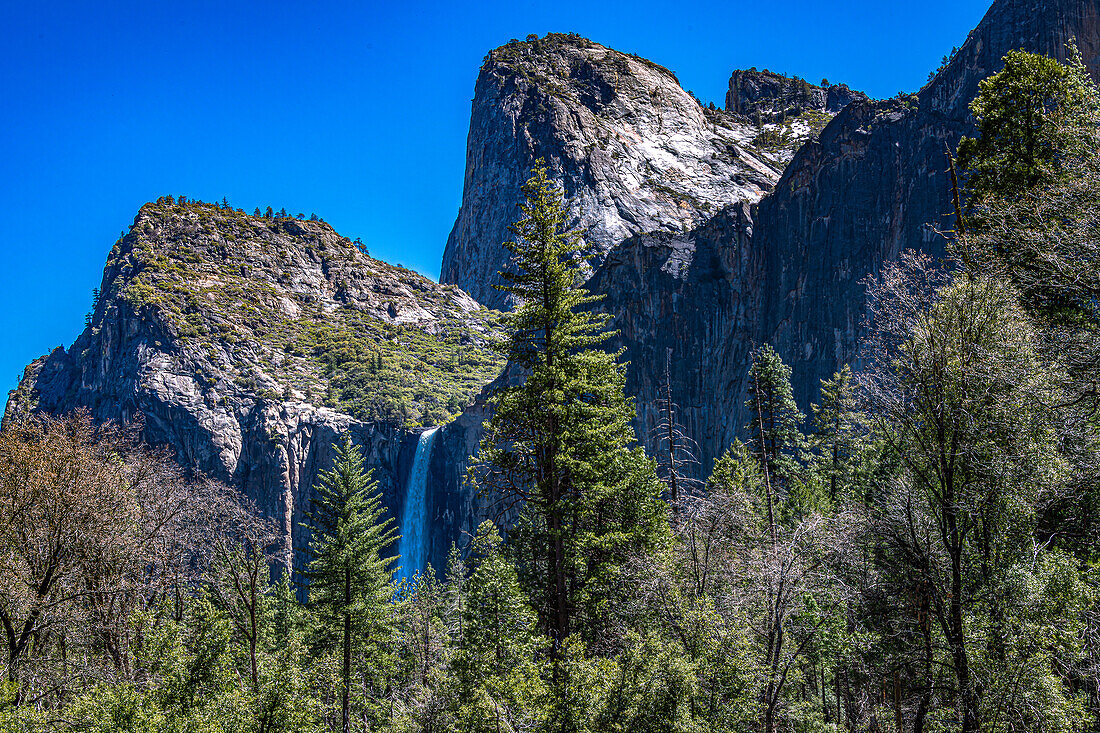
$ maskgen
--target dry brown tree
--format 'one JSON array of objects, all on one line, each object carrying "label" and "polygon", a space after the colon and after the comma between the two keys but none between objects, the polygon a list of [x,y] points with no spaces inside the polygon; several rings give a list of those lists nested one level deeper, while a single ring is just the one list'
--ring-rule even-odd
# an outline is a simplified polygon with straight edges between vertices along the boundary
[{"label": "dry brown tree", "polygon": [[134,623],[138,611],[169,607],[178,618],[205,565],[215,506],[231,501],[233,496],[214,482],[187,476],[165,451],[148,448],[138,440],[140,425],[124,428],[111,424],[97,425],[86,412],[78,411],[59,417],[43,415],[10,419],[0,431],[0,618],[6,654],[5,665],[14,704],[59,706],[87,685],[99,681],[140,676],[132,651],[140,644],[142,625]]}]

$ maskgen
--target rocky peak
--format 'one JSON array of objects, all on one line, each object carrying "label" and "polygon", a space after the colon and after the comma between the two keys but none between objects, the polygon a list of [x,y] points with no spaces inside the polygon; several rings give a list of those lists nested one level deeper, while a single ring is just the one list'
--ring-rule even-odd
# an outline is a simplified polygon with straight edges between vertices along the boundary
[{"label": "rocky peak", "polygon": [[[356,418],[408,424],[437,424],[458,413],[472,393],[494,376],[499,364],[488,348],[495,317],[458,288],[439,285],[414,272],[376,260],[323,222],[259,217],[201,202],[180,204],[163,201],[143,205],[128,233],[115,244],[108,258],[98,301],[88,329],[76,344],[94,341],[104,326],[130,314],[158,333],[159,349],[197,371],[213,402],[232,394],[269,393],[343,411]],[[398,383],[409,405],[398,407],[390,394]],[[449,373],[453,366],[468,366],[469,383],[462,376]]]},{"label": "rocky peak", "polygon": [[977,94],[979,82],[1000,69],[1003,56],[1010,50],[1021,49],[1065,61],[1068,53],[1068,44],[1074,41],[1094,79],[1100,81],[1100,4],[1093,0],[999,0],[993,3],[977,27],[970,32],[964,42],[930,78],[929,83],[919,92],[922,99],[934,113],[957,119],[969,119],[968,105]]},{"label": "rocky peak", "polygon": [[614,50],[575,35],[554,34],[507,44],[489,53],[476,83],[469,136],[462,206],[444,252],[441,280],[459,285],[485,305],[504,306],[503,296],[492,287],[508,256],[501,243],[510,238],[507,228],[515,216],[521,186],[536,159],[544,158],[563,187],[572,225],[584,231],[584,243],[596,265],[610,249],[631,235],[646,232],[677,232],[694,227],[731,202],[758,200],[776,181],[785,162],[782,153],[757,143],[760,130],[743,120],[719,110],[706,109],[680,85],[672,72],[650,61]]},{"label": "rocky peak", "polygon": [[323,222],[259,217],[211,204],[162,200],[142,206],[129,231],[111,249],[90,323],[68,351],[60,348],[31,364],[8,402],[6,416],[35,410],[57,414],[84,407],[98,420],[143,421],[146,440],[171,447],[182,464],[239,486],[267,515],[282,518],[288,548],[301,545],[299,521],[318,471],[327,465],[334,436],[349,429],[362,446],[391,507],[396,507],[419,425],[439,425],[463,411],[478,391],[499,373],[503,361],[490,347],[498,318],[456,287],[439,285],[413,272],[376,260]]},{"label": "rocky peak", "polygon": [[725,104],[727,112],[744,116],[753,120],[759,125],[766,123],[780,123],[790,118],[812,113],[834,115],[855,100],[867,101],[867,96],[861,92],[852,90],[845,84],[830,85],[824,80],[821,86],[812,84],[797,76],[791,77],[767,70],[759,71],[754,68],[747,70],[735,70],[731,76]]}]

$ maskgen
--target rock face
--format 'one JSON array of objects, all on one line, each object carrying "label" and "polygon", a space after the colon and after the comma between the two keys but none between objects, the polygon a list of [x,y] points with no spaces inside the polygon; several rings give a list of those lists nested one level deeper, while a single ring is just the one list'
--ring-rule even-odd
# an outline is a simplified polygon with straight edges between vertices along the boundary
[{"label": "rock face", "polygon": [[865,290],[862,280],[907,248],[942,253],[945,240],[936,232],[951,229],[953,218],[946,152],[954,151],[961,136],[975,133],[968,109],[982,79],[999,70],[1004,53],[1020,48],[1065,60],[1067,42],[1075,37],[1094,78],[1100,68],[1100,3],[1095,0],[998,0],[952,58],[917,95],[885,102],[858,101],[844,108],[817,139],[806,144],[793,159],[773,192],[758,204],[754,246],[763,253],[762,292],[758,339],[771,342],[793,368],[795,395],[805,410],[816,395],[820,380],[855,358]]},{"label": "rock face", "polygon": [[632,237],[611,252],[588,284],[593,290],[605,294],[602,307],[614,316],[618,346],[626,349],[628,393],[637,396],[636,434],[652,448],[659,420],[655,403],[668,367],[669,380],[678,410],[677,420],[698,444],[701,465],[721,453],[741,428],[739,404],[744,401],[746,369],[754,341],[763,294],[757,284],[764,264],[761,252],[752,245],[753,225],[749,203],[731,205],[696,229],[679,234],[662,233]]},{"label": "rock face", "polygon": [[[255,217],[209,204],[162,202],[143,206],[129,231],[111,250],[90,324],[68,351],[60,348],[31,364],[9,400],[5,419],[34,409],[54,414],[85,407],[97,420],[143,421],[146,440],[171,447],[182,464],[240,487],[266,514],[281,520],[288,547],[304,545],[299,525],[318,471],[331,464],[331,444],[339,433],[350,430],[380,482],[385,502],[399,522],[405,481],[415,449],[419,420],[436,425],[465,407],[476,392],[499,372],[501,361],[486,348],[496,317],[456,288],[437,285],[417,274],[372,259],[324,223]],[[401,395],[403,410],[379,416],[378,395]]]},{"label": "rock face", "polygon": [[[765,72],[734,72],[726,111],[758,147],[767,140],[776,149],[800,147],[774,187],[755,206],[756,195],[739,195],[716,202],[715,214],[695,208],[679,229],[622,213],[639,203],[618,197],[614,213],[598,215],[596,228],[606,249],[588,285],[605,297],[604,307],[614,315],[630,365],[628,387],[637,400],[639,437],[648,442],[654,420],[652,409],[667,359],[671,359],[673,396],[682,408],[681,420],[699,443],[702,472],[746,424],[744,377],[753,345],[768,342],[793,366],[795,395],[807,413],[821,380],[855,358],[863,317],[864,279],[908,247],[941,253],[951,214],[946,152],[974,128],[966,110],[982,79],[998,70],[1004,53],[1017,47],[1065,59],[1065,43],[1074,37],[1094,75],[1100,64],[1100,4],[1095,0],[998,0],[955,55],[918,94],[876,103],[843,87],[820,88]],[[522,74],[531,65],[499,65],[491,55],[479,79],[472,123],[464,203],[444,259],[444,273],[487,281],[504,260],[493,246],[514,202],[491,190],[488,182],[522,175],[536,151],[555,150],[576,137],[563,109],[540,118],[540,126],[526,125],[516,100],[538,98],[540,77]],[[574,173],[571,164],[558,166],[568,200],[579,206],[626,185],[609,182],[613,176],[629,177],[613,166],[602,168],[599,179]],[[545,55],[538,47],[516,43],[517,58],[541,59]],[[603,47],[574,44],[561,54],[608,54]],[[610,95],[622,104],[648,105],[644,98]],[[799,126],[816,115],[823,122],[816,132]],[[632,226],[605,227],[602,222],[632,222]],[[664,131],[647,127],[644,133],[660,138]],[[472,229],[469,222],[494,223]]]},{"label": "rock face", "polygon": [[866,95],[852,90],[843,84],[824,86],[817,86],[797,77],[789,77],[773,72],[750,70],[735,70],[731,76],[725,102],[726,111],[753,119],[774,123],[810,112],[826,113],[834,115],[853,101],[868,101]]},{"label": "rock face", "polygon": [[486,58],[476,84],[469,135],[462,206],[444,252],[440,281],[456,284],[490,307],[506,307],[503,295],[492,288],[509,255],[501,243],[511,238],[507,228],[515,219],[522,185],[536,159],[544,158],[563,186],[572,226],[584,231],[584,242],[595,266],[614,247],[634,234],[687,231],[712,217],[722,207],[738,201],[756,201],[773,186],[796,144],[824,123],[820,116],[799,125],[793,120],[768,134],[745,118],[704,107],[682,88],[671,71],[643,59],[615,51],[575,35],[552,34],[495,48]]}]

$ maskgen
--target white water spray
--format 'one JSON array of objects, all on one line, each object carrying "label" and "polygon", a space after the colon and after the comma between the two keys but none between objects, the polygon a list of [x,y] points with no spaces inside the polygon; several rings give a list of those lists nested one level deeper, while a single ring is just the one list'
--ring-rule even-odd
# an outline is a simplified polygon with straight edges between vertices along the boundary
[{"label": "white water spray", "polygon": [[411,580],[416,573],[425,570],[428,538],[427,527],[427,481],[434,438],[440,427],[433,427],[420,434],[413,462],[407,482],[398,551],[400,555],[401,577]]}]

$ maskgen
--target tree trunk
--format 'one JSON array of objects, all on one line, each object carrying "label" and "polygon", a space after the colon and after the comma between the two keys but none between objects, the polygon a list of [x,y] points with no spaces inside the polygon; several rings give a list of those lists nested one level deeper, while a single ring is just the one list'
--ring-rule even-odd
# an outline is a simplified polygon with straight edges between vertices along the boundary
[{"label": "tree trunk", "polygon": [[823,717],[823,722],[828,723],[830,716],[830,707],[827,701],[826,670],[826,666],[823,660],[820,673],[820,695]]},{"label": "tree trunk", "polygon": [[554,640],[554,653],[556,657],[563,641],[568,633],[568,615],[564,541],[563,536],[563,523],[556,509],[550,512],[551,526],[551,546],[549,554],[551,576],[549,580],[553,584],[551,596],[554,606],[552,610],[552,636]]},{"label": "tree trunk", "polygon": [[892,699],[895,722],[896,733],[903,733],[903,720],[901,702],[902,695],[901,688],[901,680],[899,671],[895,669],[893,673],[892,688]]},{"label": "tree trunk", "polygon": [[836,701],[836,722],[838,731],[843,725],[842,701],[841,690],[841,681],[842,671],[839,667],[834,673],[834,689]]},{"label": "tree trunk", "polygon": [[350,733],[350,687],[351,665],[351,615],[347,609],[351,603],[351,570],[345,570],[345,610],[343,614],[343,664],[342,675],[343,679],[342,700],[342,733]]},{"label": "tree trunk", "polygon": [[[546,431],[547,441],[544,464],[541,468],[548,496],[547,518],[550,535],[550,546],[548,550],[550,597],[553,607],[550,614],[553,645],[552,654],[555,661],[555,678],[557,674],[557,663],[561,645],[568,633],[568,616],[562,510],[563,492],[561,478],[558,474],[556,462],[556,440],[560,437],[556,418],[551,417]],[[546,346],[546,363],[549,368],[555,365],[554,326],[548,325],[545,332]],[[544,281],[543,301],[549,310],[553,310],[555,304]],[[549,389],[553,390],[557,385],[551,382]]]},{"label": "tree trunk", "polygon": [[[979,728],[978,693],[974,688],[969,669],[969,662],[966,646],[962,591],[962,541],[954,506],[948,502],[945,513],[946,537],[951,563],[951,588],[949,602],[946,635],[958,686],[958,705],[962,726],[961,733],[976,733]],[[945,496],[950,500],[954,495],[945,491]]]},{"label": "tree trunk", "polygon": [[932,673],[933,657],[930,601],[927,586],[922,586],[920,592],[920,603],[918,613],[918,624],[921,630],[923,642],[923,655],[922,684],[921,695],[914,718],[913,733],[924,733],[925,721],[930,708],[933,694],[933,680]]},{"label": "tree trunk", "polygon": [[767,647],[768,657],[768,679],[764,693],[764,733],[775,733],[777,724],[776,713],[780,691],[779,676],[779,668],[784,638],[782,625],[777,617],[777,613],[770,612],[772,617],[769,631]]},{"label": "tree trunk", "polygon": [[249,639],[250,665],[251,679],[254,691],[259,692],[258,665],[257,656],[258,634],[258,622],[256,609],[258,601],[255,580],[254,578],[251,590],[251,602],[249,607],[251,635]]}]

